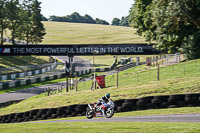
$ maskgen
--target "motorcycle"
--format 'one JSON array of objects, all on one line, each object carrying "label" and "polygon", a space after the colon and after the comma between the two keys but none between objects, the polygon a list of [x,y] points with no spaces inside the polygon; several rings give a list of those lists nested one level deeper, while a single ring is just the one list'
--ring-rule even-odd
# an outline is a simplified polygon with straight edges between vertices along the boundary
[{"label": "motorcycle", "polygon": [[102,110],[101,112],[102,108],[104,111],[104,115],[105,113],[106,118],[111,118],[114,114],[114,105],[115,107],[114,101],[113,103],[110,99],[109,102],[105,103],[103,103],[100,105],[99,105],[95,108],[96,103],[94,103],[88,104],[88,108],[86,112],[86,116],[88,119],[92,119],[94,117],[104,117]]}]

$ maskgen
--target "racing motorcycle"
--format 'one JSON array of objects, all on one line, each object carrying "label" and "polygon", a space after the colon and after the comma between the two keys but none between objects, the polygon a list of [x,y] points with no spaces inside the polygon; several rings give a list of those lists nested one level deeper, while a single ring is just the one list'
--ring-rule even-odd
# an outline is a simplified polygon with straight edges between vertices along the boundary
[{"label": "racing motorcycle", "polygon": [[102,104],[97,106],[95,109],[95,107],[96,103],[94,103],[88,104],[88,108],[86,113],[86,117],[89,119],[92,119],[94,117],[104,117],[102,110],[102,108],[106,117],[107,118],[111,118],[114,114],[114,106],[115,106],[113,101],[109,100],[109,102],[105,103],[102,102]]}]

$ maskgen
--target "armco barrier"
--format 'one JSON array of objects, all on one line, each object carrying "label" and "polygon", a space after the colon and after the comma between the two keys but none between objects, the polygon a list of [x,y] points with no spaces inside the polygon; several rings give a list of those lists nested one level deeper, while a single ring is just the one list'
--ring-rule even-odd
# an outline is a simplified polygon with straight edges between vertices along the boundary
[{"label": "armco barrier", "polygon": [[[171,95],[155,96],[150,96],[137,99],[123,99],[115,101],[114,100],[115,106],[115,112],[125,112],[138,110],[155,109],[165,108],[184,107],[195,107],[200,106],[200,94],[179,94],[175,95]],[[1,116],[0,117],[0,123],[14,123],[30,121],[41,120],[57,118],[69,117],[78,116],[84,116],[86,112],[87,106],[87,104],[82,104],[80,105],[77,104],[73,105],[56,108],[38,109],[37,109],[21,113],[15,113],[7,115]]]}]

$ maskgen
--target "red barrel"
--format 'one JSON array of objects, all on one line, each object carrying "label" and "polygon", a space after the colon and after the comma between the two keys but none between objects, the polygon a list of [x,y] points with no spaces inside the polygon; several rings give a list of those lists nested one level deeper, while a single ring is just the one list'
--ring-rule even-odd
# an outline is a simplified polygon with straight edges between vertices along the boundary
[{"label": "red barrel", "polygon": [[105,75],[100,75],[102,76],[96,76],[96,79],[98,83],[101,88],[105,88]]}]

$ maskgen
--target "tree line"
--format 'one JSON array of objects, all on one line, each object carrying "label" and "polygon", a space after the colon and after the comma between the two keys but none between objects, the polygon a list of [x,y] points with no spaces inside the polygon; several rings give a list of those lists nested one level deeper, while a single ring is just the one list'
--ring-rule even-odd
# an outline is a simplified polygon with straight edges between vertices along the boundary
[{"label": "tree line", "polygon": [[170,52],[174,52],[179,51],[185,53],[189,59],[193,59],[200,58],[200,4],[200,0],[144,0],[135,0],[133,5],[130,11],[129,22],[131,26],[137,29],[138,34],[145,37],[147,41],[151,42],[152,41],[156,41],[156,47],[162,50],[166,49]]},{"label": "tree line", "polygon": [[87,15],[81,16],[80,14],[76,12],[72,13],[71,15],[63,16],[56,16],[54,15],[49,17],[51,18],[47,19],[44,20],[48,20],[51,21],[64,22],[68,22],[79,23],[83,23],[98,24],[109,25],[109,23],[107,21],[97,18],[94,20],[91,16],[86,14]]},{"label": "tree line", "polygon": [[16,45],[16,40],[23,41],[27,43],[25,44],[29,44],[31,43],[36,44],[42,42],[44,35],[46,34],[45,29],[42,23],[41,24],[42,19],[41,10],[40,4],[42,3],[37,0],[0,0],[0,33],[1,45],[3,45],[4,41],[4,34],[5,32],[9,32],[9,38],[11,38],[12,45]]},{"label": "tree line", "polygon": [[125,17],[120,18],[122,19],[116,18],[115,17],[112,21],[112,24],[110,25],[121,26],[125,26],[129,27],[129,16]]},{"label": "tree line", "polygon": [[[109,22],[108,22],[105,20],[97,18],[95,19],[91,17],[91,16],[87,14],[83,16],[82,17],[79,13],[75,12],[70,15],[64,16],[57,16],[53,15],[48,18],[44,17],[43,16],[43,21],[49,21],[64,22],[82,23],[98,24],[109,25],[110,25]],[[111,25],[122,26],[129,26],[128,17],[122,17],[121,20],[118,18],[114,18],[112,21]]]}]

